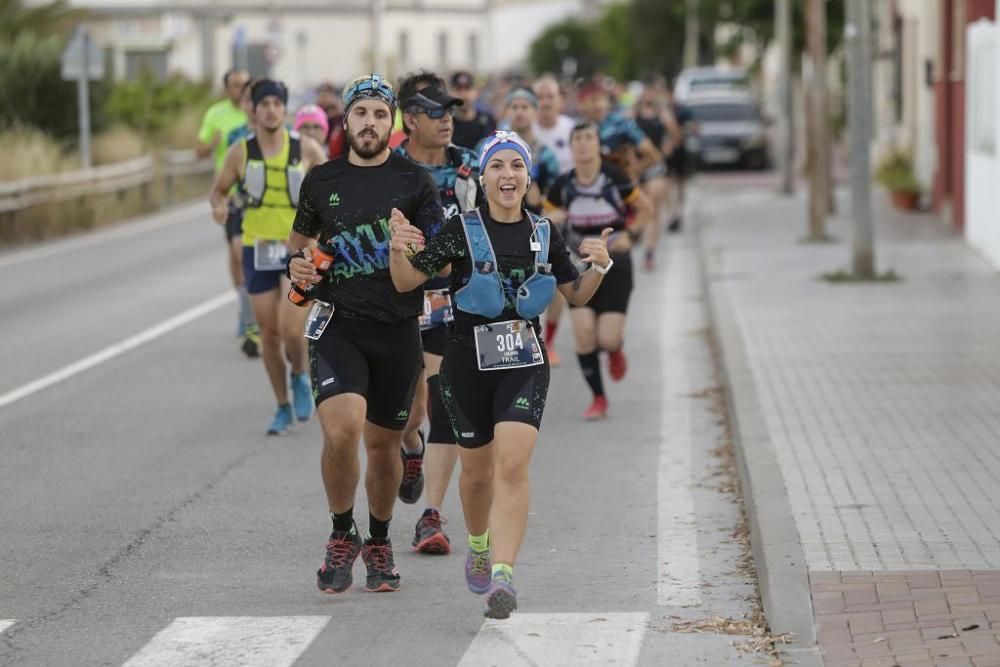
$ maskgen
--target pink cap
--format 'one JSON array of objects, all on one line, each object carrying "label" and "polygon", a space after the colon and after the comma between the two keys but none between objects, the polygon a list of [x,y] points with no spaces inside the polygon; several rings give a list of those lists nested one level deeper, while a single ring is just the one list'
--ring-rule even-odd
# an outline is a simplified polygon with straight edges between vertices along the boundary
[{"label": "pink cap", "polygon": [[297,112],[294,119],[293,129],[298,131],[301,125],[305,123],[314,123],[323,127],[325,133],[329,131],[328,119],[324,110],[315,104],[307,104],[300,108]]}]

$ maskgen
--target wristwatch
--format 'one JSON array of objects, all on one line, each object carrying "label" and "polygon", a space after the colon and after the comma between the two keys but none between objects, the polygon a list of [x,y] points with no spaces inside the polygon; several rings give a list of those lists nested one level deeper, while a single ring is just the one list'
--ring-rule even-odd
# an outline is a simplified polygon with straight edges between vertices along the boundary
[{"label": "wristwatch", "polygon": [[595,263],[591,266],[601,275],[606,275],[610,270],[613,267],[614,263],[613,259],[609,258],[608,264],[603,268],[599,266]]}]

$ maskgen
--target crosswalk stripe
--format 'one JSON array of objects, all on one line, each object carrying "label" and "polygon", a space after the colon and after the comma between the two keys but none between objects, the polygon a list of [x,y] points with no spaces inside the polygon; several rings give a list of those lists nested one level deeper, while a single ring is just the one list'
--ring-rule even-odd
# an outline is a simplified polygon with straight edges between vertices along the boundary
[{"label": "crosswalk stripe", "polygon": [[510,619],[499,621],[486,621],[457,667],[480,667],[484,665],[502,665],[506,667],[525,667],[541,665],[548,667],[577,667],[613,664],[622,667],[631,667],[637,664],[649,615],[645,613],[571,613],[549,614],[516,612]]},{"label": "crosswalk stripe", "polygon": [[224,665],[239,665],[243,667],[276,667],[289,666],[299,657],[330,621],[329,616],[284,616],[280,617],[179,617],[158,633],[137,653],[126,662],[124,667],[220,667]]},{"label": "crosswalk stripe", "polygon": [[0,633],[2,633],[7,629],[16,623],[16,619],[0,619]]},{"label": "crosswalk stripe", "polygon": [[700,605],[701,599],[700,589],[701,581],[697,529],[692,492],[691,457],[692,442],[691,392],[696,390],[691,384],[687,361],[692,345],[699,342],[690,331],[704,325],[698,321],[698,303],[692,301],[684,285],[692,281],[684,276],[694,275],[691,250],[680,248],[671,255],[665,285],[665,298],[661,306],[661,337],[662,407],[658,478],[658,561],[657,596],[659,605],[687,607]]}]

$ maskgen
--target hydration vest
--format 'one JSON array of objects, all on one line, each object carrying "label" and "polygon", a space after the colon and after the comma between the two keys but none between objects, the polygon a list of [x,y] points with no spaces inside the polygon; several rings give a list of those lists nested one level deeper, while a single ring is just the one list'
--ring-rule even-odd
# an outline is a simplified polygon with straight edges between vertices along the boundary
[{"label": "hydration vest", "polygon": [[451,163],[457,166],[456,179],[454,187],[455,195],[461,212],[465,213],[476,208],[477,200],[477,184],[473,176],[473,171],[471,167],[465,164],[461,155],[454,145],[450,145],[447,149],[448,158]]},{"label": "hydration vest", "polygon": [[[462,213],[461,219],[470,253],[472,269],[468,282],[454,294],[455,302],[459,309],[465,312],[489,318],[497,317],[503,312],[505,304],[504,287],[498,271],[496,256],[478,209]],[[517,289],[516,310],[521,318],[529,320],[539,316],[547,307],[554,297],[557,279],[551,274],[551,265],[547,263],[550,246],[551,229],[548,219],[538,217],[528,212],[529,220],[532,225],[532,240],[538,243],[538,250],[534,250],[534,273]]]},{"label": "hydration vest", "polygon": [[[297,208],[300,190],[305,174],[301,160],[301,143],[298,133],[288,131],[288,158],[284,171],[267,165],[259,142],[253,133],[246,139],[246,159],[242,184],[247,208],[274,207],[281,206],[264,202],[265,194],[269,188],[268,171],[283,171],[289,208]],[[269,189],[277,189],[272,184]]]}]

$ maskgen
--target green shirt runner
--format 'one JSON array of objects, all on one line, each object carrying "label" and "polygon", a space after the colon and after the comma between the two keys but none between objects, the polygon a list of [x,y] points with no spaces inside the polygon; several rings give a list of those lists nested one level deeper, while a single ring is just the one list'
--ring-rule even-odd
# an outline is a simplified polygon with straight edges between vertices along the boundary
[{"label": "green shirt runner", "polygon": [[247,124],[248,120],[245,112],[232,104],[230,100],[225,99],[215,103],[209,107],[204,116],[198,135],[198,140],[204,144],[210,144],[218,137],[219,141],[215,147],[215,169],[217,173],[221,170],[228,147],[226,139],[233,130]]}]

